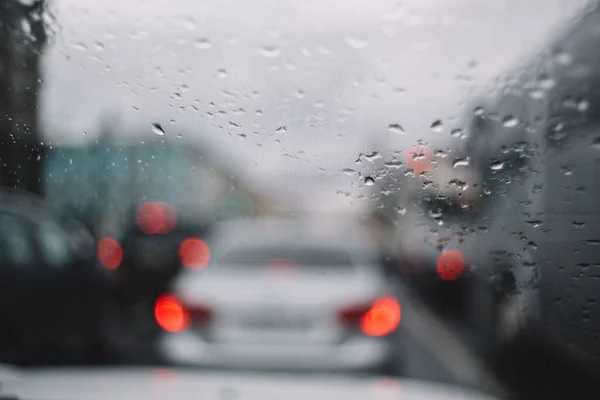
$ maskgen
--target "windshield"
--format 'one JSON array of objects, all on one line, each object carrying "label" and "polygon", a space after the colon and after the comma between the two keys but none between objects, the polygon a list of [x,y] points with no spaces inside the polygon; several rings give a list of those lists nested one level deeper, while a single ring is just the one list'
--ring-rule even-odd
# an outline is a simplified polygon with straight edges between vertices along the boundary
[{"label": "windshield", "polygon": [[289,247],[283,246],[257,248],[239,249],[225,254],[218,259],[218,263],[224,266],[234,267],[238,266],[242,267],[251,266],[275,266],[279,265],[288,266],[297,266],[304,270],[352,270],[353,266],[352,260],[349,254],[345,252],[320,248],[302,247]]},{"label": "windshield", "polygon": [[[282,390],[253,395],[265,400],[293,396],[283,381],[309,385],[300,397],[367,398],[385,395],[435,399],[436,384],[445,384],[503,399],[570,398],[600,392],[600,29],[600,0],[0,0],[0,364],[15,365],[20,375],[28,367],[45,367],[43,375],[74,367],[56,386],[55,398],[85,399],[93,393],[109,398],[148,397],[148,386],[165,388],[164,397],[184,395],[171,383],[193,381],[190,391],[207,393],[205,376],[233,377],[219,398],[235,400],[253,392],[241,383],[245,372]],[[105,365],[115,384],[92,389],[90,365]],[[26,383],[13,394],[26,399],[52,391],[24,392]],[[135,365],[143,384],[118,368]],[[7,383],[0,372],[0,399]],[[441,396],[455,393],[442,385]]]}]

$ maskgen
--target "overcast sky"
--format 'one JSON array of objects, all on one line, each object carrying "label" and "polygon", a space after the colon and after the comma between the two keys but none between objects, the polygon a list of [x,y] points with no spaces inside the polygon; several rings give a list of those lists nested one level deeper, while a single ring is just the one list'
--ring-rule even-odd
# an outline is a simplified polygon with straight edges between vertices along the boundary
[{"label": "overcast sky", "polygon": [[[42,119],[47,140],[60,144],[95,141],[101,116],[109,112],[118,113],[118,122],[130,141],[153,136],[152,123],[161,123],[168,137],[180,140],[200,140],[213,146],[258,184],[292,193],[310,188],[303,183],[319,181],[336,190],[357,180],[340,172],[344,168],[353,168],[359,153],[386,148],[397,148],[420,137],[441,145],[451,145],[450,131],[461,111],[461,101],[469,90],[482,84],[558,29],[565,17],[573,14],[586,0],[155,0],[52,0],[57,32],[45,56]],[[445,124],[442,132],[433,132],[428,127],[438,118]],[[390,124],[399,124],[405,133],[387,130]]]}]

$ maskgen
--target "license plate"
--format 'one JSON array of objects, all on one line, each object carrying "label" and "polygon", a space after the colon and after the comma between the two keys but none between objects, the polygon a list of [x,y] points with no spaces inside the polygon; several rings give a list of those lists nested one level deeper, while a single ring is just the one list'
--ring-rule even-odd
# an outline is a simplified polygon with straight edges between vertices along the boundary
[{"label": "license plate", "polygon": [[302,330],[307,329],[308,325],[307,321],[301,318],[283,317],[252,317],[244,319],[243,324],[244,327],[249,329],[272,330]]}]

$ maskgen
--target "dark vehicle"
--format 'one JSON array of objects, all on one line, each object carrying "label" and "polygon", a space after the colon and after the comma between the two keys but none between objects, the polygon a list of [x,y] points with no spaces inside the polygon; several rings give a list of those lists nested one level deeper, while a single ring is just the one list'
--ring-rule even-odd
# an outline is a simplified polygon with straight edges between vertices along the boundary
[{"label": "dark vehicle", "polygon": [[405,156],[405,171],[390,170],[381,181],[379,190],[395,193],[382,198],[378,215],[379,219],[395,226],[391,235],[386,235],[384,240],[390,241],[384,245],[386,256],[383,263],[387,266],[387,270],[407,284],[422,300],[447,316],[466,317],[468,294],[473,281],[479,279],[477,266],[479,257],[474,254],[479,249],[464,238],[478,231],[470,222],[482,215],[478,171],[468,165],[457,168],[449,156],[435,156],[432,145],[419,144],[406,149]]},{"label": "dark vehicle", "polygon": [[163,202],[144,202],[130,212],[121,229],[109,235],[103,236],[98,240],[97,251],[98,262],[106,269],[110,285],[112,304],[108,305],[113,309],[107,315],[107,339],[114,351],[122,356],[136,359],[144,354],[150,355],[154,338],[159,331],[153,316],[153,306],[158,296],[166,290],[170,283],[182,268],[193,269],[200,268],[207,254],[197,250],[204,245],[204,237],[208,234],[210,226],[184,213],[176,211],[170,204]]},{"label": "dark vehicle", "polygon": [[[490,290],[480,289],[479,293],[497,293],[495,301],[490,303],[479,301],[480,295],[471,300],[479,306],[481,316],[490,313],[502,299],[513,298],[515,307],[511,318],[504,320],[503,327],[511,327],[511,339],[530,337],[539,342],[545,342],[596,375],[600,369],[600,311],[597,306],[600,301],[600,287],[597,269],[600,262],[600,202],[596,201],[599,194],[600,158],[598,129],[600,120],[600,54],[588,51],[600,44],[600,9],[594,8],[561,34],[533,59],[499,79],[496,83],[503,88],[475,103],[467,148],[473,162],[483,174],[483,184],[490,193],[488,201],[496,217],[496,224],[506,229],[505,238],[515,238],[522,242],[522,250],[511,258],[515,261],[507,272],[512,285],[504,285],[492,280]],[[509,211],[498,214],[497,209]]]},{"label": "dark vehicle", "polygon": [[156,140],[148,143],[125,145],[101,144],[85,147],[59,148],[50,153],[45,160],[45,191],[50,202],[56,209],[70,212],[82,219],[93,232],[96,250],[97,265],[106,271],[110,291],[104,311],[107,344],[117,358],[137,358],[137,354],[148,354],[154,336],[157,331],[152,314],[152,308],[157,295],[162,293],[179,270],[191,262],[188,256],[182,257],[182,248],[204,237],[214,219],[214,209],[218,203],[217,191],[210,185],[216,180],[204,158],[195,148],[171,144]]},{"label": "dark vehicle", "polygon": [[88,362],[100,359],[103,350],[100,312],[105,294],[106,282],[103,269],[95,268],[93,239],[88,231],[78,222],[55,213],[41,199],[27,192],[3,188],[0,192],[0,281],[2,285],[0,292],[0,362],[24,365],[50,363]]}]

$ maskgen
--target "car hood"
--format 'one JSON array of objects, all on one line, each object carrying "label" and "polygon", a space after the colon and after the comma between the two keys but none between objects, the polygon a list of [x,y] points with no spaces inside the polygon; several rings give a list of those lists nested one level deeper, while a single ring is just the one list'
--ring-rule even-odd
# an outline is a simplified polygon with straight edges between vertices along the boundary
[{"label": "car hood", "polygon": [[310,376],[275,373],[232,373],[183,369],[139,368],[120,368],[92,369],[80,367],[76,369],[41,369],[22,372],[0,373],[1,395],[15,395],[22,399],[69,400],[115,400],[120,399],[137,400],[162,400],[166,399],[183,400],[198,398],[205,400],[233,400],[238,399],[255,400],[304,400],[308,398],[315,400],[345,399],[368,400],[373,399],[434,400],[439,399],[490,400],[494,398],[467,389],[441,384],[405,379],[346,377],[327,375]]}]

